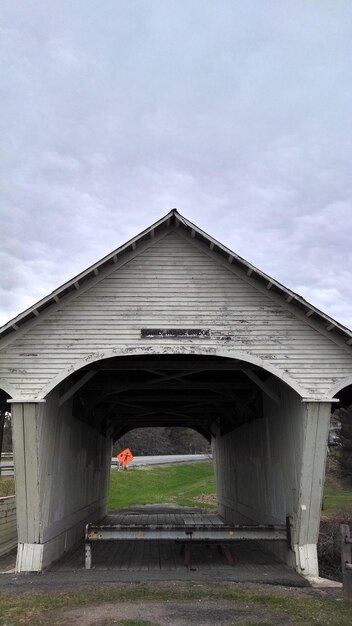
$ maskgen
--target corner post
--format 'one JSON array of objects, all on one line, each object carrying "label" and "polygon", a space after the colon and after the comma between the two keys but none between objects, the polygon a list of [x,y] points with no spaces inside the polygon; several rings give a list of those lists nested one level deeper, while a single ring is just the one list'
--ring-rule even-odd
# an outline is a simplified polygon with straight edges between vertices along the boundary
[{"label": "corner post", "polygon": [[42,546],[40,542],[40,513],[38,443],[38,401],[14,400],[10,399],[12,421],[15,475],[15,484],[17,515],[18,549],[16,567],[16,572],[27,571],[42,571]]},{"label": "corner post", "polygon": [[317,543],[319,534],[320,518],[324,484],[327,447],[331,410],[331,400],[303,400],[304,424],[303,450],[301,471],[298,510],[296,516],[295,549],[297,562],[297,569],[305,576],[315,577],[319,576],[317,553]]}]

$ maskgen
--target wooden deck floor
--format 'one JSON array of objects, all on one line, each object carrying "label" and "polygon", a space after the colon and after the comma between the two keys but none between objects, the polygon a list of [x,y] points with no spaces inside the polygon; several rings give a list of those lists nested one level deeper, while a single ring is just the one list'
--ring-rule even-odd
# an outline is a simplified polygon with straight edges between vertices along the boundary
[{"label": "wooden deck floor", "polygon": [[[170,541],[143,541],[130,540],[126,541],[106,541],[93,543],[93,569],[107,569],[143,571],[152,570],[184,570],[180,545]],[[259,548],[257,543],[248,541],[237,543],[230,549],[236,566],[230,567],[224,555],[219,553],[216,544],[198,544],[194,543],[191,547],[191,558],[189,568],[221,569],[226,568],[233,569],[237,566],[244,568],[254,568],[260,565],[267,569],[279,563],[273,556]],[[70,570],[84,567],[84,541],[73,551],[66,555],[56,563],[52,565],[51,570]]]},{"label": "wooden deck floor", "polygon": [[[126,575],[126,579],[146,576],[146,580],[165,577],[169,579],[174,575],[178,579],[187,575],[238,581],[268,582],[278,584],[301,585],[303,580],[299,575],[272,555],[260,548],[256,541],[234,542],[230,547],[235,566],[230,565],[223,554],[219,552],[216,544],[191,544],[191,558],[188,568],[184,566],[179,544],[172,541],[154,541],[122,540],[120,541],[99,541],[93,543],[93,570],[98,571],[109,571],[118,577]],[[156,510],[123,511],[106,517],[99,523],[104,524],[178,524],[182,525],[195,524],[219,524],[224,523],[217,514],[191,510],[173,510],[160,508]],[[84,541],[78,547],[50,567],[51,572],[71,571],[84,568]]]},{"label": "wooden deck floor", "polygon": [[160,525],[192,526],[203,525],[207,526],[218,525],[223,525],[224,523],[221,517],[216,513],[193,509],[186,509],[182,510],[177,508],[173,511],[168,508],[158,507],[155,513],[151,508],[143,509],[139,508],[135,511],[127,510],[108,515],[100,521],[100,525],[121,525],[125,526],[136,525],[149,525],[153,526]]}]

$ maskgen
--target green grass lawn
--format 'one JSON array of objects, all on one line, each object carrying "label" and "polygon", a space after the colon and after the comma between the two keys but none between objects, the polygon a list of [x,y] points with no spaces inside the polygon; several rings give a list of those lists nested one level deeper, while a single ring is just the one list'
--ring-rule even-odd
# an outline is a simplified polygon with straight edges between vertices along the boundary
[{"label": "green grass lawn", "polygon": [[350,512],[352,521],[352,489],[348,489],[341,486],[338,482],[327,479],[324,487],[323,510],[324,516],[334,515],[339,512]]},{"label": "green grass lawn", "polygon": [[15,489],[14,478],[12,477],[8,477],[4,476],[6,477],[0,477],[0,497],[4,497],[14,495],[15,493]]},{"label": "green grass lawn", "polygon": [[[216,493],[212,462],[188,464],[181,464],[159,467],[132,468],[126,471],[113,470],[111,474],[109,501],[109,510],[114,510],[138,504],[171,503],[187,506],[216,509]],[[352,490],[341,486],[338,481],[327,479],[324,488],[323,511],[324,517],[332,516],[339,512],[350,512],[352,517]],[[14,495],[14,479],[10,477],[0,477],[0,497]]]},{"label": "green grass lawn", "polygon": [[[208,508],[216,509],[216,493],[212,462],[188,464],[181,464],[159,467],[132,468],[125,471],[114,470],[111,475],[109,502],[109,510],[114,510],[138,504],[173,503],[184,506]],[[342,487],[338,482],[327,479],[324,489],[323,511],[325,517],[343,511],[352,513],[352,490]]]},{"label": "green grass lawn", "polygon": [[216,509],[215,485],[212,461],[189,464],[177,464],[164,467],[157,467],[133,468],[123,471],[114,470],[111,474],[109,498],[109,511],[140,504],[170,503],[184,506]]}]

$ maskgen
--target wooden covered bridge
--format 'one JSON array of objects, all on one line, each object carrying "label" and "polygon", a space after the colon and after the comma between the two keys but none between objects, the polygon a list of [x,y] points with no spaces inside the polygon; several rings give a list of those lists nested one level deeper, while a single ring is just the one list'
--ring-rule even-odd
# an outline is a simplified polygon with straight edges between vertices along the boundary
[{"label": "wooden covered bridge", "polygon": [[352,335],[350,331],[213,239],[173,209],[164,218],[0,328],[0,390],[12,405],[18,521],[17,571],[40,571],[82,539],[86,522],[98,522],[106,513],[112,442],[133,428],[144,426],[181,425],[196,429],[213,443],[219,513],[228,524],[284,524],[289,517],[292,530],[291,546],[273,544],[271,549],[298,571],[310,576],[318,573],[316,552],[330,411],[340,391],[352,383]]}]

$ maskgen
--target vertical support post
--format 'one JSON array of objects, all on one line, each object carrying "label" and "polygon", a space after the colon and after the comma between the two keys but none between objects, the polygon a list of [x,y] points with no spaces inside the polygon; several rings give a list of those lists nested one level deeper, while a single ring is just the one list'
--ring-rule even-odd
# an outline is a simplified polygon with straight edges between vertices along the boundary
[{"label": "vertical support post", "polygon": [[227,546],[224,544],[222,544],[221,547],[222,551],[224,554],[230,566],[234,566],[235,564],[233,558],[232,553],[228,546]]},{"label": "vertical support post", "polygon": [[299,507],[296,515],[295,526],[297,523],[296,546],[299,570],[306,576],[319,576],[316,545],[318,540],[321,507],[325,474],[326,453],[331,410],[331,402],[324,402],[304,401],[304,433],[299,495]]},{"label": "vertical support post", "polygon": [[343,582],[343,595],[346,600],[352,601],[352,556],[351,552],[352,548],[352,540],[349,525],[345,524],[340,525],[341,537],[341,563]]},{"label": "vertical support post", "polygon": [[191,556],[191,549],[189,544],[185,544],[184,546],[183,557],[183,565],[187,567],[189,565]]},{"label": "vertical support post", "polygon": [[14,402],[11,406],[14,454],[16,499],[17,507],[18,539],[20,543],[38,544],[40,540],[40,509],[39,486],[37,422],[37,405],[33,403],[26,403]]},{"label": "vertical support post", "polygon": [[86,540],[85,545],[85,568],[87,569],[91,569],[92,565],[92,546],[90,541],[88,540]]},{"label": "vertical support post", "polygon": [[39,488],[38,430],[39,409],[36,401],[20,401],[10,400],[11,405],[15,474],[16,505],[17,511],[18,548],[16,571],[41,571],[43,566],[43,546],[41,542],[41,506]]}]

